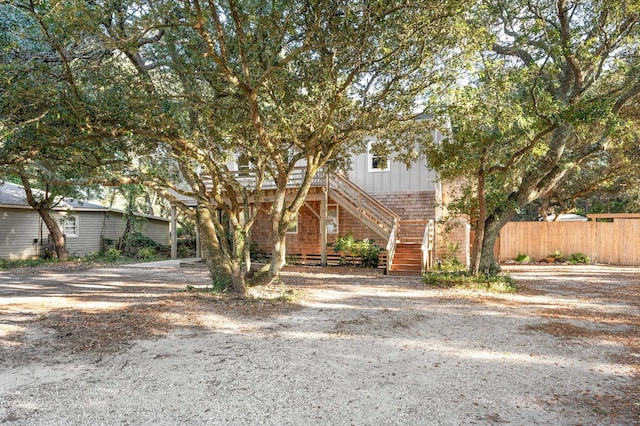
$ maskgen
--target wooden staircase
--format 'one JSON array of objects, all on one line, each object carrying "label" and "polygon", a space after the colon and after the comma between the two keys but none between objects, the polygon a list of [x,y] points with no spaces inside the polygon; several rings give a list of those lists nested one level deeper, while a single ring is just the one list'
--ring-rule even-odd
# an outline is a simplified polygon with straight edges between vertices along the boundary
[{"label": "wooden staircase", "polygon": [[422,260],[422,256],[421,243],[412,242],[406,243],[401,242],[397,243],[394,258],[389,270],[389,275],[420,276],[422,268],[421,264]]},{"label": "wooden staircase", "polygon": [[428,221],[426,220],[401,220],[399,222],[399,231],[398,240],[395,253],[389,271],[389,275],[418,276],[422,274],[422,244],[424,236],[424,231]]},{"label": "wooden staircase", "polygon": [[[429,212],[418,208],[425,202],[416,203],[412,210],[408,208],[406,200],[398,200],[403,206],[405,215],[403,219],[393,210],[367,193],[344,177],[334,174],[327,176],[327,185],[328,193],[335,202],[351,214],[359,219],[367,226],[383,238],[388,241],[386,248],[388,271],[389,275],[420,276],[424,267],[423,262],[428,266],[430,257],[424,257],[423,246],[431,250],[434,236],[432,228],[427,228],[428,224],[433,221],[415,218],[429,216]],[[428,235],[425,235],[425,229],[429,230]]]}]

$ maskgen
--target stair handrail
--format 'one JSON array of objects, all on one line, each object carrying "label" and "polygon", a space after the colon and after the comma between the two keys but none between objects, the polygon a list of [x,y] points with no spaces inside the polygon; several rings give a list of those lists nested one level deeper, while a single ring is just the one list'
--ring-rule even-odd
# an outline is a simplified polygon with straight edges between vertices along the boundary
[{"label": "stair handrail", "polygon": [[388,275],[391,268],[397,245],[398,221],[397,219],[396,219],[391,231],[389,237],[386,248],[387,253],[387,257],[386,274]]},{"label": "stair handrail", "polygon": [[429,220],[426,225],[425,230],[423,235],[423,239],[421,247],[422,257],[421,268],[421,272],[423,273],[432,266],[432,257],[431,255],[434,247],[435,233],[435,224],[433,220]]},{"label": "stair handrail", "polygon": [[[345,195],[347,199],[351,201],[361,214],[368,216],[374,221],[378,221],[386,226],[385,232],[390,233],[393,227],[399,219],[398,215],[352,182],[338,174],[332,173],[328,175],[329,183],[329,187]],[[342,188],[347,187],[346,191]]]}]

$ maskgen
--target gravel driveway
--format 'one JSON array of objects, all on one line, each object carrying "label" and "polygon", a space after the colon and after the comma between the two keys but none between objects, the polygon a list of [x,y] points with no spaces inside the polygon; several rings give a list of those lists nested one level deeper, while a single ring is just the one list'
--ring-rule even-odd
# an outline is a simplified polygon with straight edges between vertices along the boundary
[{"label": "gravel driveway", "polygon": [[527,288],[515,295],[424,289],[417,278],[378,277],[356,269],[293,268],[284,273],[291,302],[233,299],[183,291],[206,283],[206,272],[200,268],[167,269],[116,267],[29,269],[0,272],[0,423],[14,425],[63,424],[359,425],[460,425],[483,424],[550,425],[640,424],[640,397],[638,374],[640,359],[640,276],[638,268],[547,266],[511,267],[511,275]]}]

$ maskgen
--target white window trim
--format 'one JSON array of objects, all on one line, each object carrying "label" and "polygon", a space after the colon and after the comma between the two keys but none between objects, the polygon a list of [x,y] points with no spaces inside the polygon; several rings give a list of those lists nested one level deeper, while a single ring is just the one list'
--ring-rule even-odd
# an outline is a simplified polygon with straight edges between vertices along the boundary
[{"label": "white window trim", "polygon": [[240,153],[236,153],[233,158],[232,167],[233,170],[239,173],[245,174],[249,175],[251,172],[252,164],[249,160],[245,170],[241,170],[239,161],[240,157],[244,154]]},{"label": "white window trim", "polygon": [[[327,212],[331,209],[335,207],[336,215],[336,228],[334,232],[330,232],[327,228],[327,234],[330,235],[338,235],[339,233],[339,206],[336,204],[328,204],[327,207]],[[328,227],[328,223],[327,221],[327,225]]]},{"label": "white window trim", "polygon": [[390,163],[390,158],[387,158],[387,161],[386,168],[383,169],[379,168],[374,168],[373,165],[374,154],[371,152],[371,148],[373,143],[373,141],[368,143],[367,152],[368,172],[373,173],[387,172],[389,171]]},{"label": "white window trim", "polygon": [[[64,235],[69,238],[74,238],[79,236],[79,220],[78,216],[64,216],[60,222],[60,227],[63,234]],[[67,222],[70,218],[74,220],[74,234],[67,234],[66,229]]]}]

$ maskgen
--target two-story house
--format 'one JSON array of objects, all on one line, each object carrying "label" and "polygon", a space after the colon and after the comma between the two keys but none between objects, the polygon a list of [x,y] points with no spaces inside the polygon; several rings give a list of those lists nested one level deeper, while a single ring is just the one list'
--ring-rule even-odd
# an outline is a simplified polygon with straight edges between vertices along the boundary
[{"label": "two-story house", "polygon": [[[415,162],[408,168],[402,163],[375,155],[370,144],[367,152],[353,155],[351,171],[344,174],[318,174],[295,223],[287,234],[286,245],[287,255],[309,263],[336,263],[340,258],[326,245],[334,242],[338,237],[350,233],[357,239],[371,238],[385,250],[381,265],[390,274],[419,274],[434,263],[446,251],[444,247],[457,246],[456,256],[462,263],[468,263],[469,251],[469,228],[466,221],[462,220],[446,233],[438,224],[443,215],[443,186],[436,172],[430,168],[424,159]],[[267,205],[262,207],[252,229],[252,242],[265,252],[269,252],[270,230]],[[440,134],[436,132],[435,137],[440,138]]]}]

